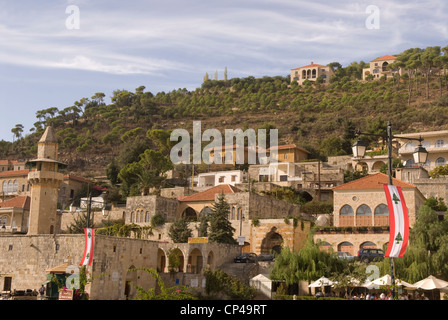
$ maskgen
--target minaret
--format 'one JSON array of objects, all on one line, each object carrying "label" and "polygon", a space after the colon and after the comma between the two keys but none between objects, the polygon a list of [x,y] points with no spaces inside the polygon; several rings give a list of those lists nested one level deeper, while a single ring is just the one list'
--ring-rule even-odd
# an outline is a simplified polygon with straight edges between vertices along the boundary
[{"label": "minaret", "polygon": [[31,186],[31,196],[30,217],[28,235],[45,234],[52,234],[57,232],[57,211],[58,189],[63,180],[63,174],[57,171],[63,164],[58,161],[58,143],[52,127],[47,127],[43,135],[38,143],[38,149],[37,158],[28,162],[32,167],[28,175],[28,179]]}]

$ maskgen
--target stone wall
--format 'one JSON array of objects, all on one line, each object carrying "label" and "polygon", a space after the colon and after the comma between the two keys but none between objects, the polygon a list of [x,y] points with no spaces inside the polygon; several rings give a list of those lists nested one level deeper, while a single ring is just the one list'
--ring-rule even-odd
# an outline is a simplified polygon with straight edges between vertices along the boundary
[{"label": "stone wall", "polygon": [[[156,214],[161,214],[165,219],[165,221],[174,221],[176,217],[176,212],[178,205],[177,199],[163,197],[155,195],[149,195],[147,196],[141,196],[129,197],[127,198],[126,213],[126,218],[125,220],[126,224],[134,223],[141,224],[149,224],[152,217]],[[148,221],[140,221],[133,219],[138,211],[142,211],[149,214],[149,218]]]},{"label": "stone wall", "polygon": [[[84,235],[47,235],[25,236],[6,236],[0,237],[0,275],[0,286],[3,290],[5,277],[12,277],[11,290],[38,289],[47,278],[47,270],[64,264],[78,266],[81,261],[84,250]],[[86,270],[93,278],[89,290],[91,299],[113,300],[126,299],[125,292],[131,297],[135,294],[135,285],[149,288],[154,286],[154,279],[143,271],[128,272],[128,268],[156,268],[156,261],[157,243],[152,241],[124,238],[96,236],[95,241],[93,264]]]},{"label": "stone wall", "polygon": [[[367,242],[371,242],[375,244],[378,249],[383,249],[384,245],[389,242],[389,232],[382,233],[336,233],[332,234],[328,233],[316,233],[314,236],[314,241],[316,242],[320,241],[328,243],[334,252],[341,251],[347,251],[352,255],[356,256],[359,249]],[[352,248],[347,250],[347,243],[352,244]],[[340,245],[346,247],[341,249]],[[329,249],[327,248],[321,248],[324,249]]]}]

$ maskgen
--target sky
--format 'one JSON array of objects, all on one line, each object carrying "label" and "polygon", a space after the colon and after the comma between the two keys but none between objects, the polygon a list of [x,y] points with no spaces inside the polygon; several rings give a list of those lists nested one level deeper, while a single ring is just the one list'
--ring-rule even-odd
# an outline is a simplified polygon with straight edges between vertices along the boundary
[{"label": "sky", "polygon": [[23,135],[29,134],[36,120],[36,111],[56,106],[60,111],[84,97],[91,98],[97,91],[106,94],[105,102],[109,103],[114,90],[121,89],[132,91],[141,86],[154,94],[163,91],[167,92],[181,88],[193,90],[201,86],[205,72],[212,78],[217,70],[219,79],[223,79],[226,66],[229,78],[242,77],[285,76],[290,73],[290,69],[306,65],[312,61],[319,64],[338,62],[345,66],[354,61],[369,61],[387,54],[397,54],[409,48],[448,45],[448,0],[427,0],[415,1],[387,0],[383,1],[323,0],[166,0],[162,1],[144,0],[117,1],[113,0],[41,0],[0,0],[0,140],[13,141],[11,129],[21,123],[24,127]]}]

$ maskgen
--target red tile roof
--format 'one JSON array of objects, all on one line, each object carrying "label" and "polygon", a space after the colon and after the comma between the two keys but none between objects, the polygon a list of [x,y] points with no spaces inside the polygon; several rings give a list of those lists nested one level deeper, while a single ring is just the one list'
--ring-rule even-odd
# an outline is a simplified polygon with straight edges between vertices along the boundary
[{"label": "red tile roof", "polygon": [[[377,173],[375,174],[371,174],[367,176],[332,188],[332,190],[352,190],[373,189],[382,189],[384,184],[388,184],[388,175],[381,173]],[[393,178],[393,185],[398,186],[402,188],[416,188],[416,186],[402,181],[397,179]]]},{"label": "red tile roof", "polygon": [[14,176],[21,176],[28,175],[28,174],[30,170],[29,169],[25,169],[23,170],[13,170],[0,172],[0,179],[1,177]]},{"label": "red tile roof", "polygon": [[318,64],[314,64],[314,62],[311,62],[311,64],[304,66],[293,69],[293,70],[298,69],[304,68],[319,67],[327,67],[324,65]]},{"label": "red tile roof", "polygon": [[31,198],[28,196],[19,196],[14,198],[13,198],[0,203],[0,208],[17,208],[24,209],[29,211],[30,209],[30,204]]},{"label": "red tile roof", "polygon": [[215,199],[215,195],[221,193],[228,194],[232,193],[241,192],[239,189],[231,185],[226,184],[222,184],[211,188],[199,193],[191,195],[192,196],[180,197],[177,199],[180,201],[214,201]]},{"label": "red tile roof", "polygon": [[393,60],[398,58],[395,56],[390,55],[386,55],[381,57],[380,57],[373,60],[371,61],[376,61],[389,60]]}]

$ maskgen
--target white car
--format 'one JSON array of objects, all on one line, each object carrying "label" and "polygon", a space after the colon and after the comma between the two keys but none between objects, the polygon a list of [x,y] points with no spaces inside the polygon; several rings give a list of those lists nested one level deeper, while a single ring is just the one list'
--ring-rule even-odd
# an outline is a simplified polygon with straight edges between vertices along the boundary
[{"label": "white car", "polygon": [[354,256],[351,255],[347,252],[337,252],[338,256],[338,258],[345,259],[350,259],[350,260],[354,259]]}]

